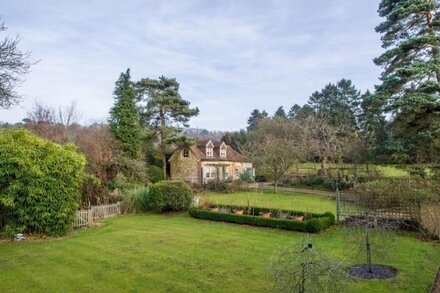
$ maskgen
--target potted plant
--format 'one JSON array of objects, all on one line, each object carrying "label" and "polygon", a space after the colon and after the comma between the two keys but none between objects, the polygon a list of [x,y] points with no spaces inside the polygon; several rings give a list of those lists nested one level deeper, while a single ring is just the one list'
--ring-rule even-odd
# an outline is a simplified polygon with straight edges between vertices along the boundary
[{"label": "potted plant", "polygon": [[264,211],[259,214],[264,218],[270,218],[271,214],[271,212],[269,211]]},{"label": "potted plant", "polygon": [[292,220],[297,221],[303,221],[304,220],[304,216],[294,216],[296,215],[292,216]]}]

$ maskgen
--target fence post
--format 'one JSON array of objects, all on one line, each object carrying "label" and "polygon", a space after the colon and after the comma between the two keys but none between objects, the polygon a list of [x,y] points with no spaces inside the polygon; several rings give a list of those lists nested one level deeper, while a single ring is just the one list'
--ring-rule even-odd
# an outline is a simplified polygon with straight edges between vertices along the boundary
[{"label": "fence post", "polygon": [[338,224],[340,220],[340,193],[338,188],[336,188],[336,218]]},{"label": "fence post", "polygon": [[89,209],[88,212],[88,222],[87,224],[89,227],[92,226],[93,222],[93,209]]}]

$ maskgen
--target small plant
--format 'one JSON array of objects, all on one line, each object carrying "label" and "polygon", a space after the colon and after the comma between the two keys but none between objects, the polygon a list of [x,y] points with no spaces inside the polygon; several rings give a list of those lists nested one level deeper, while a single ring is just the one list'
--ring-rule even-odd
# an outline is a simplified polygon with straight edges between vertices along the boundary
[{"label": "small plant", "polygon": [[296,242],[291,246],[284,249],[272,257],[269,264],[269,268],[274,284],[274,291],[279,292],[297,292],[301,293],[308,292],[342,292],[343,288],[343,283],[347,278],[344,268],[344,263],[328,257],[322,254],[314,248],[313,241],[308,237],[304,237]]}]

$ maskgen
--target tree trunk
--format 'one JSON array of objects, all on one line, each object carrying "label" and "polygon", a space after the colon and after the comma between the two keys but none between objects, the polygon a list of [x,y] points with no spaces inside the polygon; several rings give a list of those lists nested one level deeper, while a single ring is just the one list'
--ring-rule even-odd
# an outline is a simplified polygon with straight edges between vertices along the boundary
[{"label": "tree trunk", "polygon": [[165,153],[163,153],[162,158],[162,163],[163,177],[165,181],[167,178],[167,164],[166,157]]},{"label": "tree trunk", "polygon": [[367,227],[366,230],[365,238],[367,258],[368,271],[373,274],[372,269],[371,250],[371,245],[369,237],[369,231]]},{"label": "tree trunk", "polygon": [[160,146],[162,153],[162,166],[163,176],[164,180],[167,180],[167,165],[165,149],[164,136],[163,130],[165,126],[165,118],[163,108],[163,106],[160,106],[160,110],[159,114],[161,122],[161,127],[159,133],[159,140]]},{"label": "tree trunk", "polygon": [[[426,15],[426,19],[428,26],[428,30],[430,35],[435,36],[435,32],[432,27],[433,16],[431,13],[427,13]],[[432,56],[434,60],[438,59],[440,54],[440,49],[439,51],[438,43],[437,46],[433,46],[431,50]],[[440,83],[440,69],[436,69],[435,71],[436,77],[437,82]],[[427,2],[432,2],[432,0],[427,0]]]},{"label": "tree trunk", "polygon": [[278,179],[275,179],[274,182],[274,192],[277,193],[278,191]]}]

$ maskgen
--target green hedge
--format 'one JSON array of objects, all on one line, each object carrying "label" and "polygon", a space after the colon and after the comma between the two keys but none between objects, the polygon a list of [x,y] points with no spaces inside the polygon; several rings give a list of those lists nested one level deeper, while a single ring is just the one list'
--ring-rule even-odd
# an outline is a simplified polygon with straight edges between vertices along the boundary
[{"label": "green hedge", "polygon": [[84,171],[85,158],[77,153],[73,145],[58,145],[40,138],[26,130],[0,130],[0,233],[7,236],[11,236],[17,232],[40,233],[57,236],[64,235],[70,230],[76,217],[77,203],[80,196],[80,189]]},{"label": "green hedge", "polygon": [[186,210],[190,207],[192,199],[192,191],[188,184],[182,181],[161,181],[151,185],[148,196],[147,208],[154,211],[161,212],[170,212]]},{"label": "green hedge", "polygon": [[[329,212],[322,214],[299,212],[301,211],[281,210],[275,210],[306,217],[304,221],[296,221],[288,219],[278,218],[264,218],[260,216],[246,215],[237,215],[229,213],[217,212],[195,208],[191,208],[188,213],[195,218],[243,224],[255,226],[275,228],[281,229],[298,231],[312,233],[316,233],[321,231],[335,223],[335,216]],[[251,207],[250,215],[251,213],[258,214],[264,211],[268,211],[268,209],[255,207]],[[246,207],[234,206],[226,206],[232,209],[238,208],[247,209]]]}]

